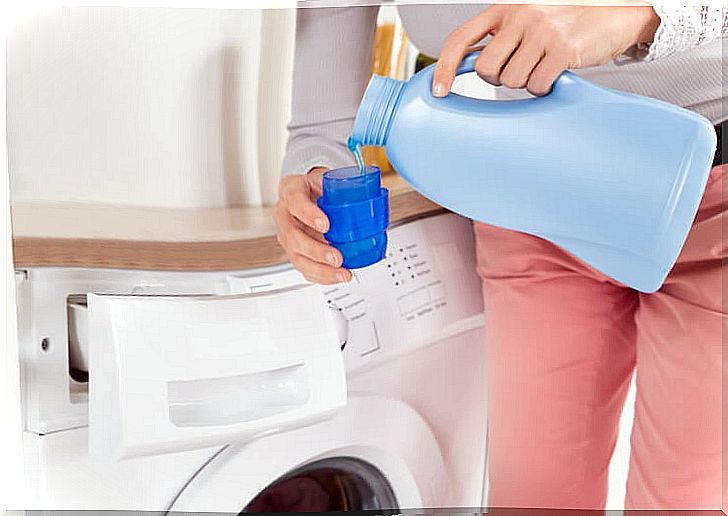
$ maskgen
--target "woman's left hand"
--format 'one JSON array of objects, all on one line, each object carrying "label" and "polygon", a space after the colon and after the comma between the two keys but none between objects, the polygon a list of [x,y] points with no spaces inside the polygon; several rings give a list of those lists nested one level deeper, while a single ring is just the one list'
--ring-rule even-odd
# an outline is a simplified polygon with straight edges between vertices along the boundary
[{"label": "woman's left hand", "polygon": [[510,88],[527,88],[533,95],[543,95],[549,92],[555,79],[565,70],[601,65],[618,56],[635,44],[651,42],[661,21],[650,5],[640,6],[611,5],[606,6],[516,5],[493,5],[456,28],[447,38],[436,66],[433,81],[433,95],[440,97],[449,94],[458,67],[464,56],[477,43],[490,34],[494,36],[485,46],[476,62],[475,71],[483,79],[496,86],[503,85]]}]

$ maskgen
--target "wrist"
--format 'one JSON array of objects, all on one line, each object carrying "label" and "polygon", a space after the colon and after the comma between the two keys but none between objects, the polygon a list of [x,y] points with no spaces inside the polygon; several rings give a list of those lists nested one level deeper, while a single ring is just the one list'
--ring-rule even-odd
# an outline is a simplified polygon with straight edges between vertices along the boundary
[{"label": "wrist", "polygon": [[635,8],[639,11],[640,29],[637,38],[636,44],[641,44],[652,43],[661,22],[661,20],[652,6],[646,5],[647,6]]}]

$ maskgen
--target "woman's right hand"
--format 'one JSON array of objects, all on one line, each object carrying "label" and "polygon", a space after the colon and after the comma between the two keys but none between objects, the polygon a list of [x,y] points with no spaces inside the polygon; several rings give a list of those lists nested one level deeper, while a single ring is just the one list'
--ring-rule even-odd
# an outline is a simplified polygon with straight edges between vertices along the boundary
[{"label": "woman's right hand", "polygon": [[294,267],[301,272],[308,281],[321,284],[332,284],[351,281],[351,272],[341,267],[343,258],[339,251],[327,243],[323,235],[329,230],[329,221],[325,214],[316,204],[316,200],[322,193],[322,177],[326,169],[316,168],[304,175],[296,175],[283,177],[279,184],[279,198],[274,211],[274,218],[278,228],[277,238]]}]

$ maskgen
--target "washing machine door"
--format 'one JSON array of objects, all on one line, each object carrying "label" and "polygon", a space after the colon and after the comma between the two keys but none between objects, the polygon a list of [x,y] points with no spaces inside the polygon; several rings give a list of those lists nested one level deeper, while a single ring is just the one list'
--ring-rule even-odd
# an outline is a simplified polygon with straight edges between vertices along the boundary
[{"label": "washing machine door", "polygon": [[443,458],[434,434],[424,419],[408,405],[397,400],[375,396],[352,396],[347,405],[332,419],[304,428],[266,437],[249,443],[227,447],[197,473],[180,492],[169,509],[175,512],[253,513],[322,512],[348,510],[397,510],[405,508],[440,507],[446,505],[451,488]]},{"label": "washing machine door", "polygon": [[320,289],[311,285],[299,285],[263,292],[227,296],[177,297],[88,295],[88,326],[90,347],[89,390],[89,447],[94,456],[116,459],[194,449],[256,439],[260,436],[306,425],[330,417],[347,403],[344,368],[337,331]]}]

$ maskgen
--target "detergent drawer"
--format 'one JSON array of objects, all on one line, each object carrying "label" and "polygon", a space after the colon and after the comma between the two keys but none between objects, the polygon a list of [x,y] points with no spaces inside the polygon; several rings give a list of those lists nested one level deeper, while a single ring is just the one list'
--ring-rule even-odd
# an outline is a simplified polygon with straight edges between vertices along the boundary
[{"label": "detergent drawer", "polygon": [[116,459],[193,449],[248,440],[329,417],[347,402],[343,360],[335,325],[319,288],[311,285],[298,285],[264,292],[224,296],[133,296],[88,294],[89,444],[91,453]]}]

